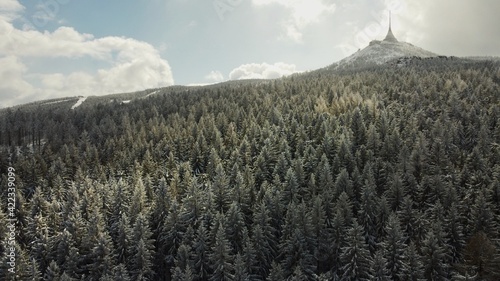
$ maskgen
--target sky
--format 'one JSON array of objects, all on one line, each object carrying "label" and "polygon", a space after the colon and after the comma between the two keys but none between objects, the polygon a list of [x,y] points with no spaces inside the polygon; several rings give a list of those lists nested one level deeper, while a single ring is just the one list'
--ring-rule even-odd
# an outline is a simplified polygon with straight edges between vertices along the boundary
[{"label": "sky", "polygon": [[274,78],[327,66],[367,46],[371,40],[380,40],[385,37],[388,27],[388,12],[392,11],[392,30],[398,40],[407,42],[442,55],[469,56],[500,56],[500,1],[496,0],[301,0],[132,0],[0,0],[0,108],[39,100],[66,97],[100,95],[135,91],[172,85],[196,85],[251,78]]}]

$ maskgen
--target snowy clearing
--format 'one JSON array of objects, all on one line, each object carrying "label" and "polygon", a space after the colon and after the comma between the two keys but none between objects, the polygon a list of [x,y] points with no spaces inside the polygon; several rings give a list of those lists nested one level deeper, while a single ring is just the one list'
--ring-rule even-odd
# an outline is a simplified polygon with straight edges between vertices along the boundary
[{"label": "snowy clearing", "polygon": [[144,98],[146,98],[150,96],[159,92],[159,90],[155,91],[145,96]]},{"label": "snowy clearing", "polygon": [[81,105],[87,98],[88,97],[80,97],[80,99],[70,108],[73,109],[74,109]]}]

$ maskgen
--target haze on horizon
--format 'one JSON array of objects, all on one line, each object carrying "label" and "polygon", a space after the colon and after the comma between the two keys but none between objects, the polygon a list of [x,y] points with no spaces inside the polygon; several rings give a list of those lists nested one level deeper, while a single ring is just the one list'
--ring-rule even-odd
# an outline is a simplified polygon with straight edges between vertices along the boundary
[{"label": "haze on horizon", "polygon": [[213,0],[200,2],[195,0],[107,1],[43,0],[35,2],[26,0],[0,0],[0,108],[43,99],[82,95],[100,95],[173,85],[203,84],[250,78],[276,78],[296,72],[320,68],[337,61],[368,45],[371,40],[384,38],[387,32],[388,10],[392,10],[393,20],[392,29],[398,40],[408,42],[438,54],[460,56],[500,56],[500,20],[496,14],[500,7],[500,2],[493,0],[468,1],[464,0],[424,1],[394,0],[361,1],[333,0]]}]

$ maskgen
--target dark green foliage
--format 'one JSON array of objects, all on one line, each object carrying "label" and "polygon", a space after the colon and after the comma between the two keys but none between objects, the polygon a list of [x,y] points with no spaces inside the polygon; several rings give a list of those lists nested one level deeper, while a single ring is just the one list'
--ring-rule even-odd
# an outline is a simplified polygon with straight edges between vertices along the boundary
[{"label": "dark green foliage", "polygon": [[230,251],[230,244],[226,238],[225,231],[225,226],[221,223],[219,223],[218,229],[215,237],[215,241],[212,247],[209,257],[210,268],[212,269],[212,274],[208,280],[231,280],[234,276],[234,272],[233,257]]},{"label": "dark green foliage", "polygon": [[208,233],[204,225],[200,224],[198,228],[192,245],[193,251],[191,258],[193,266],[193,274],[196,280],[206,280],[211,272],[209,265],[209,261],[208,256],[210,252],[208,242]]},{"label": "dark green foliage", "polygon": [[[484,61],[427,59],[399,67],[381,66],[359,71],[332,72],[326,69],[275,80],[236,81],[203,87],[168,87],[150,97],[123,104],[109,101],[109,97],[89,98],[89,104],[71,111],[64,101],[56,106],[30,105],[0,110],[0,193],[7,199],[7,166],[16,168],[17,272],[19,280],[382,280],[499,280],[500,152],[499,63]],[[5,241],[8,232],[4,223],[0,228],[0,238]],[[0,278],[6,279],[6,263],[1,262]],[[0,210],[0,221],[8,219],[8,209]],[[0,243],[0,253],[4,258],[7,243]]]},{"label": "dark green foliage", "polygon": [[399,280],[399,276],[391,277],[387,268],[387,261],[384,257],[383,252],[383,250],[379,250],[374,255],[371,267],[372,280],[376,281],[380,281]]},{"label": "dark green foliage", "polygon": [[424,280],[424,271],[422,263],[422,258],[417,251],[414,243],[410,243],[404,252],[404,261],[400,276],[400,280],[409,281],[419,281]]},{"label": "dark green foliage", "polygon": [[353,224],[349,231],[348,230],[347,246],[343,247],[342,250],[341,260],[344,265],[342,269],[343,274],[341,279],[345,280],[371,280],[372,277],[370,267],[372,263],[372,259],[367,245],[363,236],[363,231],[362,226],[360,226],[355,219]]},{"label": "dark green foliage", "polygon": [[154,254],[153,240],[151,238],[152,234],[149,225],[148,221],[142,213],[138,215],[132,231],[132,235],[130,239],[131,243],[131,248],[129,264],[129,270],[130,270],[132,279],[151,280],[153,279],[154,272],[152,270],[152,261]]},{"label": "dark green foliage", "polygon": [[398,280],[403,270],[404,264],[404,249],[407,247],[404,243],[405,239],[402,232],[398,218],[393,212],[389,218],[385,228],[386,235],[385,239],[382,243],[382,248],[384,249],[386,261],[386,266],[389,275],[392,280]]},{"label": "dark green foliage", "polygon": [[449,258],[446,250],[447,246],[444,242],[444,238],[440,226],[434,224],[431,229],[427,231],[425,238],[422,242],[422,257],[424,273],[424,277],[430,280],[448,280],[449,276]]}]

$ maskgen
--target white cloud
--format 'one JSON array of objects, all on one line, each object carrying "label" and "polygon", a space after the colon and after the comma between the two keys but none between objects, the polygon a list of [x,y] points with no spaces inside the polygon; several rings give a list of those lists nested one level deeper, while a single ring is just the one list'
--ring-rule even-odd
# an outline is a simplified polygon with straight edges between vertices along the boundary
[{"label": "white cloud", "polygon": [[34,94],[35,90],[32,85],[25,81],[23,76],[27,72],[27,68],[17,57],[13,56],[8,56],[4,57],[0,57],[0,65],[3,67],[0,67],[0,88],[1,106],[0,107],[13,105],[12,101],[17,100],[26,100],[27,96]]},{"label": "white cloud", "polygon": [[17,0],[1,0],[0,3],[0,20],[10,20],[16,17],[19,12],[20,12],[25,9],[24,8]]},{"label": "white cloud", "polygon": [[323,14],[331,14],[335,12],[336,6],[332,3],[327,3],[323,0],[252,0],[252,4],[259,7],[270,5],[280,5],[289,11],[289,17],[281,23],[283,26],[284,32],[286,37],[296,42],[302,42],[302,30],[310,24],[318,21]]},{"label": "white cloud", "polygon": [[281,62],[273,64],[263,63],[258,64],[258,63],[245,64],[238,67],[232,70],[229,75],[230,80],[253,79],[271,79],[278,78],[292,74],[297,72],[295,64],[288,64]]},{"label": "white cloud", "polygon": [[215,83],[224,81],[224,75],[219,71],[211,71],[210,73],[205,76],[205,80],[206,80],[210,82],[214,82]]},{"label": "white cloud", "polygon": [[[148,43],[129,38],[117,37],[110,37],[96,38],[91,34],[80,33],[71,27],[61,27],[52,32],[32,30],[22,30],[13,26],[12,21],[14,17],[1,16],[7,13],[18,13],[24,9],[17,1],[9,0],[2,0],[0,7],[0,58],[2,68],[0,78],[0,97],[2,106],[6,106],[39,99],[81,95],[98,95],[119,92],[133,91],[170,85],[174,83],[172,73],[168,62],[161,57],[158,50]],[[27,65],[33,60],[42,59],[49,61],[54,58],[65,59],[76,66],[73,72],[63,73],[47,65],[47,72],[39,72],[31,71]],[[78,69],[78,59],[83,59],[101,67],[92,71],[85,72]]]}]

